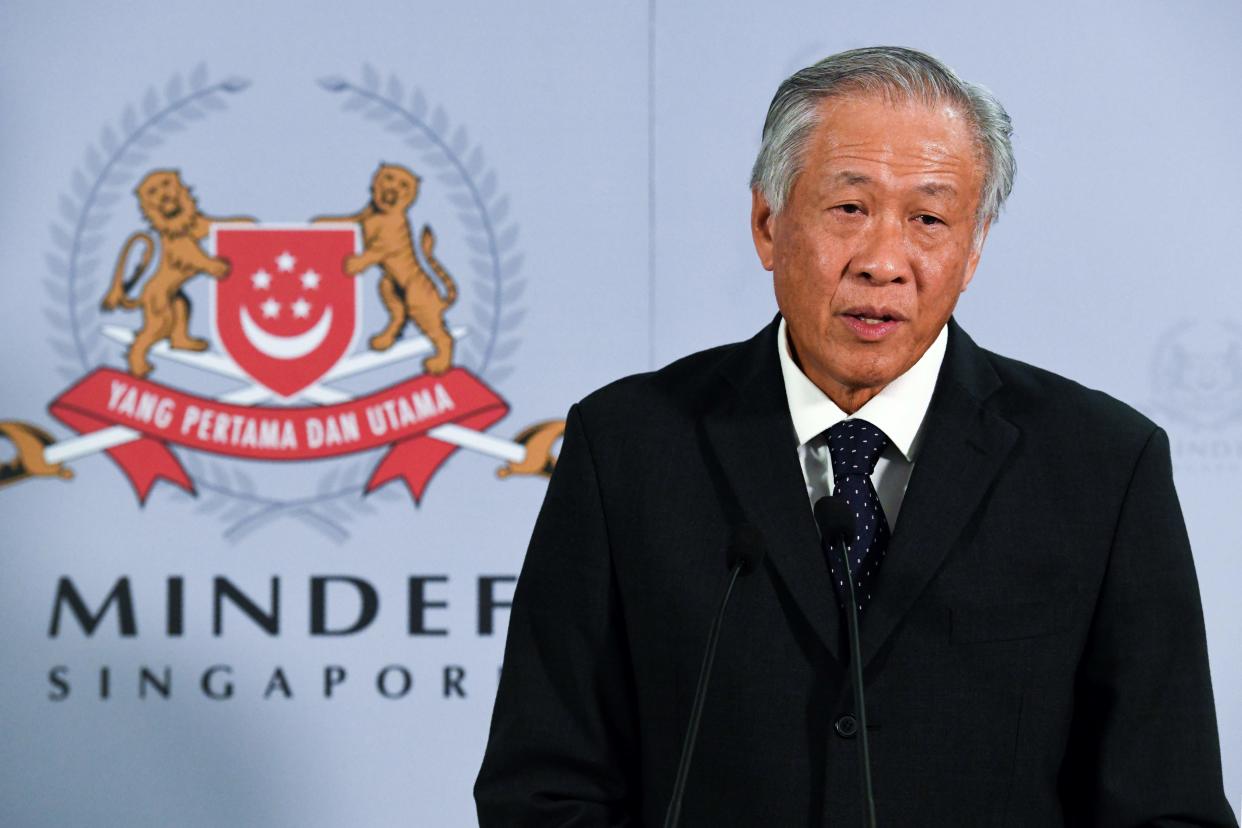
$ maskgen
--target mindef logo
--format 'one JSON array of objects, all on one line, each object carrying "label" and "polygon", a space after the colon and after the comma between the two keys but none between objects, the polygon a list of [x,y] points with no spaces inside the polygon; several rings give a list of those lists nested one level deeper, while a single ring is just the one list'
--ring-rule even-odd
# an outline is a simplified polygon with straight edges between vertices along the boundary
[{"label": "mindef logo", "polygon": [[1178,325],[1166,334],[1158,344],[1153,361],[1153,386],[1156,393],[1155,405],[1168,417],[1195,428],[1211,429],[1242,421],[1242,327],[1232,322],[1216,321]]}]

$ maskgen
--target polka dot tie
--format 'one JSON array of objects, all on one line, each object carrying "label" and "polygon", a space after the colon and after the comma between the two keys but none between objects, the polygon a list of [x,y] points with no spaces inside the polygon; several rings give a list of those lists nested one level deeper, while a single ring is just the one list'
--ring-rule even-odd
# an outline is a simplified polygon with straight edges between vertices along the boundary
[{"label": "polka dot tie", "polygon": [[842,607],[848,599],[844,577],[852,577],[860,612],[872,598],[872,588],[879,565],[886,553],[890,536],[890,531],[871,476],[877,461],[888,442],[887,436],[873,424],[861,419],[848,419],[838,423],[826,431],[834,479],[833,496],[845,502],[855,517],[856,533],[847,545],[850,570],[848,574],[843,572],[837,555],[830,556],[830,570]]}]

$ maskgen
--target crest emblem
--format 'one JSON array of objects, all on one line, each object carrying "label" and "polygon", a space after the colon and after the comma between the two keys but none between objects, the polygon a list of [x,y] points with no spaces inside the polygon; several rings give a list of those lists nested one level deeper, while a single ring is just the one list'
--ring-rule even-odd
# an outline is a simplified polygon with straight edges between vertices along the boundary
[{"label": "crest emblem", "polygon": [[1164,335],[1156,348],[1152,365],[1153,386],[1157,396],[1154,404],[1169,416],[1195,428],[1217,428],[1242,419],[1242,328],[1233,322],[1218,321],[1179,322]]},{"label": "crest emblem", "polygon": [[[78,434],[62,439],[33,424],[0,421],[0,442],[12,443],[17,455],[0,464],[0,488],[34,477],[73,478],[67,463],[105,451],[144,502],[159,479],[191,496],[204,497],[202,512],[233,501],[225,537],[236,538],[280,516],[298,519],[340,541],[347,537],[338,506],[367,495],[399,480],[418,504],[438,469],[459,449],[503,460],[496,477],[550,475],[565,421],[540,421],[508,439],[491,431],[510,406],[491,384],[507,379],[522,311],[504,309],[522,293],[516,226],[485,158],[459,127],[447,141],[448,123],[439,107],[429,120],[421,92],[408,105],[378,89],[369,69],[359,83],[337,77],[320,79],[323,90],[348,96],[346,110],[373,99],[386,120],[413,131],[401,141],[438,172],[428,187],[446,187],[463,223],[469,267],[484,286],[481,298],[447,318],[459,295],[457,273],[443,264],[437,235],[428,224],[415,225],[410,214],[424,181],[407,163],[384,162],[373,172],[363,208],[291,224],[262,223],[255,216],[208,214],[175,167],[141,171],[142,156],[125,154],[135,141],[148,148],[162,140],[153,128],[199,108],[222,109],[224,96],[245,91],[249,82],[233,77],[210,85],[202,67],[193,73],[188,94],[176,77],[162,111],[150,94],[142,103],[149,121],[121,118],[124,141],[115,141],[111,126],[74,175],[74,195],[62,199],[47,283],[66,299],[56,330],[72,337],[72,346],[54,343],[76,381],[48,404],[49,413]],[[338,459],[365,456],[328,468],[311,490],[263,495],[243,465]],[[144,224],[119,243],[109,280],[89,253],[107,241],[99,228],[130,180]],[[406,366],[391,386],[339,381],[385,366]],[[194,289],[205,289],[208,299],[207,337],[193,334]],[[378,288],[382,315],[363,319],[362,289]],[[98,289],[100,311],[119,313],[109,325],[89,318],[90,293]],[[213,378],[208,394],[193,378]],[[178,374],[162,373],[168,363],[179,363]],[[241,384],[221,389],[220,379]]]},{"label": "crest emblem", "polygon": [[359,295],[361,281],[345,273],[341,263],[359,250],[357,227],[328,225],[263,227],[225,225],[212,227],[211,254],[231,263],[230,277],[212,283],[212,317],[217,343],[248,377],[281,397],[290,398],[320,379],[354,348],[360,333]]}]

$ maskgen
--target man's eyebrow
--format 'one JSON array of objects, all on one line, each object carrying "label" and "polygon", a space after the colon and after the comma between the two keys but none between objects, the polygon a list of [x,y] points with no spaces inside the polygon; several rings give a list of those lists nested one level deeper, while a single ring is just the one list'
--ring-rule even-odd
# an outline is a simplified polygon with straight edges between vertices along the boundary
[{"label": "man's eyebrow", "polygon": [[926,182],[917,187],[918,191],[930,196],[947,195],[953,196],[957,194],[957,190],[952,184],[936,182]]},{"label": "man's eyebrow", "polygon": [[840,171],[833,178],[834,183],[848,185],[862,185],[871,183],[872,179],[868,176],[859,172],[849,171]]}]

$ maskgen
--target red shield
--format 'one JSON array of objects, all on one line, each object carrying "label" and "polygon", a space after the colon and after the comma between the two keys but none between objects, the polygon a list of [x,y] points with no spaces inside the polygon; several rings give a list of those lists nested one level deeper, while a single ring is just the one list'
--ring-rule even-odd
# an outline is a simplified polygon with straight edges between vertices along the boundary
[{"label": "red shield", "polygon": [[214,254],[231,262],[230,275],[213,283],[213,316],[217,342],[251,379],[283,397],[291,397],[323,376],[354,347],[360,328],[359,280],[344,273],[343,260],[358,250],[358,228],[346,225],[290,226],[221,225],[211,229]]}]

